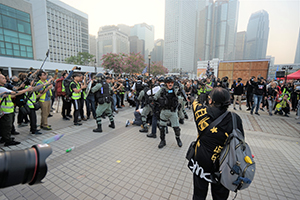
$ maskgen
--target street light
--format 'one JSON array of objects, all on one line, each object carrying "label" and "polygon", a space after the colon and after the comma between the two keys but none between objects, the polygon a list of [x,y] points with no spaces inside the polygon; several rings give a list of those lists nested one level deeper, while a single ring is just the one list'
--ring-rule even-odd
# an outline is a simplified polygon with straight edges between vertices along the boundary
[{"label": "street light", "polygon": [[285,85],[287,81],[287,78],[288,70],[292,70],[293,68],[293,66],[291,65],[286,65],[282,67],[282,71],[283,69],[285,72]]},{"label": "street light", "polygon": [[150,65],[151,55],[149,53],[148,57],[149,61],[149,73],[148,77],[150,78]]},{"label": "street light", "polygon": [[94,62],[95,72],[97,75],[97,69],[96,64],[97,62],[95,58]]}]

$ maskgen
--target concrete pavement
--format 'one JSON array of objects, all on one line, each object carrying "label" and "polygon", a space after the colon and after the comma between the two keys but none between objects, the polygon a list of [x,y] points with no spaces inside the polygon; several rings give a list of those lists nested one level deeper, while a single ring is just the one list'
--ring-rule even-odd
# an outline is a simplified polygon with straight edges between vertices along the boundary
[{"label": "concrete pavement", "polygon": [[[60,114],[56,113],[48,122],[53,126],[53,131],[42,131],[43,135],[31,135],[28,127],[16,128],[21,134],[16,136],[16,140],[21,141],[20,145],[9,147],[0,146],[2,151],[7,151],[27,148],[57,134],[65,134],[61,139],[50,144],[54,152],[47,158],[48,172],[42,184],[30,186],[26,185],[18,185],[0,190],[0,199],[115,199],[192,199],[193,190],[192,179],[192,174],[187,167],[187,162],[185,155],[190,142],[196,139],[197,133],[193,119],[192,112],[188,109],[189,120],[185,120],[185,124],[181,126],[183,147],[178,148],[173,131],[170,127],[166,139],[167,145],[162,149],[158,149],[159,139],[147,138],[145,134],[138,131],[140,127],[130,125],[125,128],[125,119],[132,119],[134,108],[125,107],[115,116],[116,128],[112,129],[108,127],[109,122],[107,118],[103,122],[103,133],[93,133],[92,129],[96,127],[95,120],[90,119],[81,126],[73,126],[72,121],[63,121]],[[256,162],[256,174],[253,182],[248,189],[238,192],[237,199],[263,200],[268,199],[300,199],[300,154],[300,126],[294,118],[296,113],[292,112],[289,118],[281,116],[270,116],[265,112],[259,110],[260,116],[250,114],[243,105],[243,111],[234,111],[242,117],[246,138],[246,142],[249,143]],[[76,146],[74,150],[69,153],[64,152],[72,146]],[[207,199],[212,199],[209,191]],[[236,194],[230,193],[230,199]],[[38,125],[40,120],[38,116]]]}]

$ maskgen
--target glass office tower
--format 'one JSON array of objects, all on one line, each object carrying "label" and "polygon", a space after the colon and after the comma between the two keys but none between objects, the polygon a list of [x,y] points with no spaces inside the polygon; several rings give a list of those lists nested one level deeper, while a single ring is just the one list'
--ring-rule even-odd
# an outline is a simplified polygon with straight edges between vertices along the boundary
[{"label": "glass office tower", "polygon": [[17,58],[33,59],[34,58],[33,54],[32,35],[30,16],[30,14],[3,4],[0,4],[0,56],[16,57]]}]

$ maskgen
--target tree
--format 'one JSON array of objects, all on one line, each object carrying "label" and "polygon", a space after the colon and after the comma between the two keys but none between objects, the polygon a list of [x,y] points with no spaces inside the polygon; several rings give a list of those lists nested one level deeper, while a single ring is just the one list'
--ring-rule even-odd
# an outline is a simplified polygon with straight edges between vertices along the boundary
[{"label": "tree", "polygon": [[123,68],[122,64],[123,65],[122,59],[124,59],[125,54],[108,53],[104,55],[103,55],[101,59],[101,61],[103,61],[102,65],[104,69],[106,69],[113,70],[115,74],[116,73],[122,73],[124,72]]},{"label": "tree", "polygon": [[124,57],[124,61],[123,66],[124,72],[131,74],[136,73],[141,73],[146,66],[144,58],[140,53],[135,54],[133,53],[126,55],[126,57]]},{"label": "tree", "polygon": [[72,56],[68,58],[66,58],[65,63],[70,64],[83,65],[87,65],[92,61],[95,56],[91,54],[90,54],[87,52],[79,52],[78,51],[77,56]]},{"label": "tree", "polygon": [[162,62],[152,62],[150,70],[151,70],[150,73],[154,76],[167,74],[168,73],[168,69],[162,65]]}]

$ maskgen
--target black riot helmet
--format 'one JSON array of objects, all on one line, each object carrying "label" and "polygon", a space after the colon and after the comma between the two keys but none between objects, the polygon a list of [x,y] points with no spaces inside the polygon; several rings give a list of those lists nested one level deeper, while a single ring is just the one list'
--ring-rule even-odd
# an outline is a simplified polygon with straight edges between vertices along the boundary
[{"label": "black riot helmet", "polygon": [[100,73],[97,73],[95,77],[97,79],[95,80],[101,81],[105,80],[105,75],[104,74],[99,72]]},{"label": "black riot helmet", "polygon": [[162,76],[158,78],[159,83],[160,82],[164,82],[165,80],[166,79]]},{"label": "black riot helmet", "polygon": [[141,76],[140,74],[137,78],[138,80],[142,80],[143,78],[142,74]]},{"label": "black riot helmet", "polygon": [[169,76],[165,78],[164,81],[166,83],[174,82],[174,78],[171,76]]},{"label": "black riot helmet", "polygon": [[145,82],[144,84],[143,82],[143,88],[145,88],[149,87],[149,84]]}]

